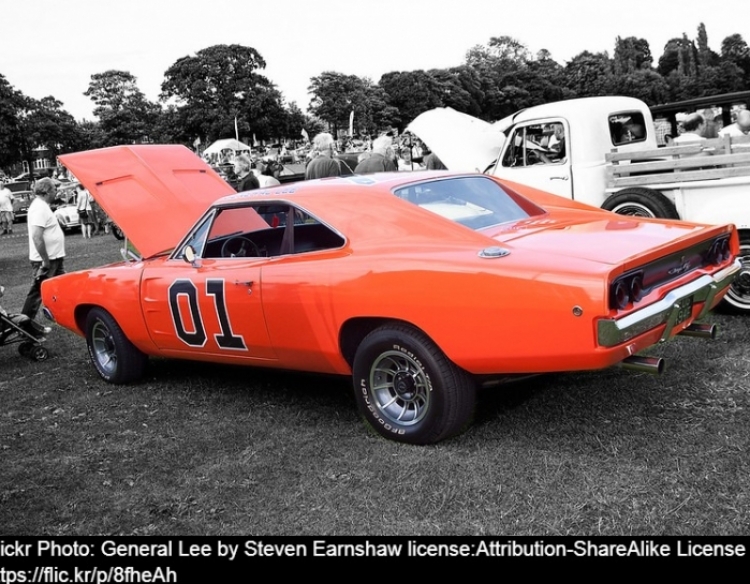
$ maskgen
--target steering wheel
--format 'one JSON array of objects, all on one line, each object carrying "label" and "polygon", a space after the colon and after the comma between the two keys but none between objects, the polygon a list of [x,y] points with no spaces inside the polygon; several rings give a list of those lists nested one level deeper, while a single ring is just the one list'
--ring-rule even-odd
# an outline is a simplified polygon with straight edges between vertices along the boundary
[{"label": "steering wheel", "polygon": [[223,244],[221,250],[221,257],[225,258],[242,257],[260,257],[260,251],[256,244],[246,237],[243,236],[229,237]]}]

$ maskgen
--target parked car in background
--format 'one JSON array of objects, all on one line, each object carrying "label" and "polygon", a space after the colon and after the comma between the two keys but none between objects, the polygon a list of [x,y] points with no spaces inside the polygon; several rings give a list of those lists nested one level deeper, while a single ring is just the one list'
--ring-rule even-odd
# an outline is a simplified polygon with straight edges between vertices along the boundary
[{"label": "parked car in background", "polygon": [[34,196],[32,191],[25,190],[27,191],[21,191],[13,192],[14,202],[13,201],[14,222],[25,221],[28,213],[28,209]]},{"label": "parked car in background", "polygon": [[72,183],[59,188],[57,196],[52,206],[55,215],[60,225],[66,233],[80,227],[80,220],[77,209],[76,201],[76,187],[78,183]]},{"label": "parked car in background", "polygon": [[714,338],[714,325],[697,323],[722,299],[739,270],[737,230],[731,225],[710,225],[620,215],[478,173],[415,172],[329,178],[228,195],[231,189],[209,166],[184,146],[139,144],[61,155],[59,160],[76,175],[127,236],[139,256],[134,260],[63,274],[41,283],[45,315],[85,339],[92,364],[104,381],[119,384],[141,380],[150,356],[350,376],[358,408],[369,425],[389,439],[416,444],[433,443],[463,431],[472,419],[478,386],[497,387],[500,381],[534,374],[595,370],[615,365],[660,374],[664,360],[639,353],[675,337]]},{"label": "parked car in background", "polygon": [[24,191],[31,191],[31,181],[12,181],[4,184],[3,186],[9,190],[14,193]]}]

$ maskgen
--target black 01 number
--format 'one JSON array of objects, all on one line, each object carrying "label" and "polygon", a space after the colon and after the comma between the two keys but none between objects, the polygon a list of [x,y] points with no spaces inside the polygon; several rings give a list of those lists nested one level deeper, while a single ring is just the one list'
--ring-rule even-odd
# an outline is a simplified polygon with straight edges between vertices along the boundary
[{"label": "black 01 number", "polygon": [[[177,336],[190,347],[201,347],[205,345],[207,337],[198,302],[198,291],[194,283],[187,279],[177,279],[169,288],[169,301],[171,314]],[[225,297],[224,280],[220,279],[207,279],[206,284],[206,294],[213,297],[216,312],[221,332],[213,336],[217,343],[222,349],[246,350],[246,345],[242,336],[233,334],[226,307]],[[187,300],[191,318],[194,329],[190,331],[185,327],[179,305],[179,296],[184,296]]]}]

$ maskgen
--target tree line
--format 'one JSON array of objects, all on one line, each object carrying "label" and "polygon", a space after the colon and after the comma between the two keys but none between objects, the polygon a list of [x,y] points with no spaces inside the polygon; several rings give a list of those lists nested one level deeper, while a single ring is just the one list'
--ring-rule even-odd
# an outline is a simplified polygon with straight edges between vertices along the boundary
[{"label": "tree line", "polygon": [[389,127],[402,131],[419,113],[437,107],[449,107],[491,122],[524,108],[561,99],[602,95],[623,95],[636,97],[651,105],[750,88],[750,48],[739,33],[724,38],[719,54],[709,48],[705,25],[700,23],[695,40],[684,35],[669,40],[655,63],[647,40],[634,37],[616,37],[613,53],[584,51],[562,66],[544,49],[533,56],[524,44],[511,36],[498,36],[467,51],[464,63],[452,68],[388,72],[376,83],[368,78],[328,71],[310,79],[308,114],[294,102],[287,104],[281,92],[262,72],[267,63],[256,49],[240,45],[216,45],[180,59],[166,70],[157,103],[149,101],[138,87],[136,78],[128,72],[114,70],[93,74],[85,94],[93,101],[95,121],[76,121],[52,95],[37,101],[14,89],[0,73],[0,169],[27,160],[31,168],[34,148],[45,145],[54,156],[62,153],[112,145],[142,142],[195,144],[238,135],[263,142],[302,137],[303,130],[310,136],[326,128],[334,133],[347,128],[353,110],[356,133],[374,135]]}]

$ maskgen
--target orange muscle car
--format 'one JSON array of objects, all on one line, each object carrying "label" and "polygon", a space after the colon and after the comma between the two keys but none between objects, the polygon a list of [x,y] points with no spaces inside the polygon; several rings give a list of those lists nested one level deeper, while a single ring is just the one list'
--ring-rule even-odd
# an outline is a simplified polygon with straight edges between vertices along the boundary
[{"label": "orange muscle car", "polygon": [[366,421],[385,437],[409,443],[433,443],[462,431],[472,418],[477,387],[503,378],[550,372],[593,370],[618,364],[659,373],[663,362],[637,353],[677,335],[713,337],[714,327],[695,323],[720,301],[738,270],[738,236],[732,225],[707,226],[682,222],[620,216],[489,176],[438,171],[340,177],[236,194],[211,168],[183,146],[120,146],[60,156],[61,161],[89,190],[138,251],[127,261],[59,276],[42,283],[45,313],[62,326],[85,337],[93,365],[105,381],[131,383],[143,375],[149,355],[351,376],[358,405]]}]

